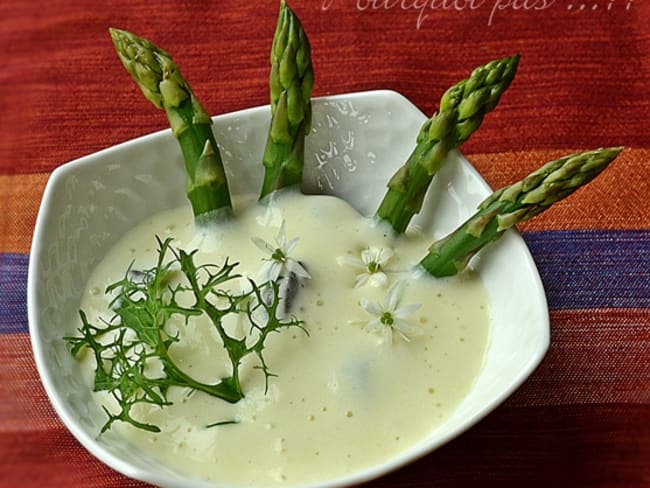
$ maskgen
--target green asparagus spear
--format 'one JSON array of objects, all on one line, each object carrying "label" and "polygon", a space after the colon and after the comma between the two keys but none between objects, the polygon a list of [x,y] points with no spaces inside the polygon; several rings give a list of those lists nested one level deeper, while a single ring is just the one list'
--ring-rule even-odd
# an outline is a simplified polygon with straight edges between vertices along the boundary
[{"label": "green asparagus spear", "polygon": [[398,234],[404,232],[413,216],[419,212],[428,187],[434,175],[438,172],[445,160],[449,151],[464,143],[480,125],[486,113],[494,109],[503,93],[507,89],[515,75],[519,59],[519,54],[493,61],[474,70],[470,77],[458,83],[447,90],[440,101],[439,111],[424,123],[416,140],[416,146],[404,165],[395,173],[388,183],[388,190],[377,211],[377,218],[388,222]]},{"label": "green asparagus spear", "polygon": [[211,128],[211,119],[194,94],[191,88],[181,74],[176,64],[168,54],[147,40],[125,31],[111,28],[110,33],[116,50],[123,64],[140,88],[147,99],[153,103],[157,108],[165,110],[172,130],[180,145],[185,162],[187,177],[187,193],[197,222],[206,223],[231,214],[232,206],[223,164],[215,138]]},{"label": "green asparagus spear", "polygon": [[301,183],[304,161],[304,148],[305,136],[309,132],[311,123],[311,94],[314,78],[311,60],[309,41],[298,19],[286,3],[282,0],[277,26],[272,45],[270,83],[271,112],[272,118],[263,158],[265,173],[260,200],[274,191]]},{"label": "green asparagus spear", "polygon": [[517,183],[497,190],[480,204],[476,213],[450,234],[432,244],[427,255],[419,263],[427,272],[436,277],[451,276],[463,271],[472,257],[487,244],[500,238],[506,230],[537,215],[559,200],[564,198],[597,176],[612,161],[616,158],[623,148],[614,147],[573,154],[547,163]]}]

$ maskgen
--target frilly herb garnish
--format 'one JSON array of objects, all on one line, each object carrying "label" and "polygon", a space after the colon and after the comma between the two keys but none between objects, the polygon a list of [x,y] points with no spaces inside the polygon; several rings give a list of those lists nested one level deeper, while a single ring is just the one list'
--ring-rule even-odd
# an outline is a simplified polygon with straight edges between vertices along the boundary
[{"label": "frilly herb garnish", "polygon": [[[223,285],[243,278],[234,271],[238,263],[232,263],[227,260],[220,266],[211,264],[197,265],[194,258],[196,253],[172,248],[170,238],[162,241],[158,237],[158,258],[155,267],[135,273],[130,268],[123,279],[109,286],[105,293],[114,295],[111,306],[115,313],[112,319],[98,325],[90,324],[85,313],[80,311],[81,323],[78,336],[65,338],[72,347],[72,354],[78,358],[87,349],[92,351],[96,362],[94,391],[107,391],[117,402],[121,411],[114,413],[104,406],[108,419],[101,432],[105,432],[118,420],[151,432],[161,432],[158,426],[138,421],[131,413],[136,404],[148,404],[163,408],[171,404],[167,394],[171,387],[187,388],[191,391],[200,391],[232,403],[241,400],[244,396],[239,374],[243,358],[251,354],[257,356],[258,368],[264,373],[266,384],[272,375],[263,356],[267,336],[283,328],[298,327],[305,331],[301,321],[293,317],[285,318],[280,309],[281,300],[278,282],[269,281],[259,284],[250,279],[245,291],[237,292],[230,291]],[[169,327],[170,319],[178,317],[183,325],[204,314],[217,331],[231,367],[231,374],[210,385],[197,381],[181,369],[170,354],[170,347],[181,340]],[[224,326],[224,320],[231,315],[241,315],[249,325],[247,333],[240,337],[229,335]]]}]

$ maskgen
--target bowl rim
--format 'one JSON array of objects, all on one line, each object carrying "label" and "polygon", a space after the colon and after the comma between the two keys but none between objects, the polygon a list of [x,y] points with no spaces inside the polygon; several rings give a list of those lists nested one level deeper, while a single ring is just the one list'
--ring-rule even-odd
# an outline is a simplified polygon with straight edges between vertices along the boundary
[{"label": "bowl rim", "polygon": [[[27,315],[32,352],[40,379],[52,407],[70,433],[95,457],[104,464],[128,477],[157,485],[204,488],[215,488],[222,485],[197,479],[187,480],[182,483],[170,483],[169,478],[133,465],[106,449],[82,428],[78,427],[76,419],[65,406],[53,381],[52,371],[46,364],[36,308],[37,286],[36,275],[43,253],[43,236],[45,223],[51,216],[51,203],[55,198],[56,182],[84,166],[96,164],[95,160],[136,144],[145,143],[171,134],[171,129],[167,128],[132,138],[64,163],[52,170],[46,184],[38,211],[30,250],[27,281]],[[463,422],[432,442],[422,446],[417,445],[378,465],[363,469],[330,482],[311,484],[310,487],[339,487],[353,485],[375,479],[425,456],[472,427],[495,409],[518,388],[540,364],[550,345],[550,320],[547,302],[542,281],[528,247],[516,227],[506,231],[520,241],[526,267],[534,281],[536,295],[535,299],[545,311],[540,330],[539,346],[531,356],[510,384]],[[364,98],[393,97],[398,101],[407,105],[425,121],[426,117],[407,97],[397,91],[386,89],[379,89],[315,97],[311,101],[322,103]],[[268,104],[212,116],[214,122],[270,110]],[[487,191],[491,191],[489,185],[469,161],[459,151],[459,155],[468,165],[468,169]]]}]

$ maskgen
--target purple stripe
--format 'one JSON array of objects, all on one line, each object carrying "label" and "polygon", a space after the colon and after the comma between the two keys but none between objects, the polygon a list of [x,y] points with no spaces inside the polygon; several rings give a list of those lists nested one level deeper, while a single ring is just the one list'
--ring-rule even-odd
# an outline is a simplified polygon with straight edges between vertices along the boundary
[{"label": "purple stripe", "polygon": [[[572,230],[559,231],[525,232],[523,236],[531,251],[539,270],[545,288],[550,309],[627,308],[650,308],[650,231],[633,231]],[[0,333],[28,333],[26,306],[26,284],[29,257],[25,254],[0,253]]]},{"label": "purple stripe", "polygon": [[29,257],[25,254],[0,253],[0,333],[11,333],[28,332],[27,310],[26,303],[26,288]]},{"label": "purple stripe", "polygon": [[572,230],[570,231],[556,231],[526,232],[523,236],[532,253],[544,284],[550,309],[627,308],[650,308],[650,231],[644,230],[607,231],[603,230]]}]

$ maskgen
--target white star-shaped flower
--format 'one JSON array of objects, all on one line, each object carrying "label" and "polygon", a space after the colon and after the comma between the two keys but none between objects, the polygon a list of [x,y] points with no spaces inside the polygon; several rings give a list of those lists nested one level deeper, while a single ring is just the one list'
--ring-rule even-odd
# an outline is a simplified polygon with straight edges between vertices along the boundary
[{"label": "white star-shaped flower", "polygon": [[275,240],[275,245],[271,244],[264,240],[255,236],[251,238],[254,245],[271,257],[264,259],[264,263],[257,274],[264,280],[276,281],[281,277],[285,277],[291,273],[295,274],[298,278],[312,278],[300,262],[290,257],[290,253],[294,250],[299,238],[294,238],[286,242],[285,221],[283,220]]},{"label": "white star-shaped flower", "polygon": [[411,315],[420,308],[421,304],[414,304],[403,306],[398,308],[402,297],[403,288],[402,283],[398,281],[393,284],[389,290],[382,304],[362,298],[360,304],[366,311],[375,317],[366,323],[364,330],[370,333],[376,333],[380,335],[385,343],[392,344],[393,331],[397,332],[405,341],[409,342],[412,337],[418,336],[423,334],[423,330],[418,326],[405,319]]},{"label": "white star-shaped flower", "polygon": [[356,276],[354,286],[356,288],[368,283],[373,286],[378,287],[386,286],[388,279],[385,271],[389,271],[384,267],[394,254],[393,250],[389,248],[368,247],[361,252],[360,258],[349,256],[339,256],[336,262],[340,265],[348,265],[354,268],[363,270],[364,271]]}]

